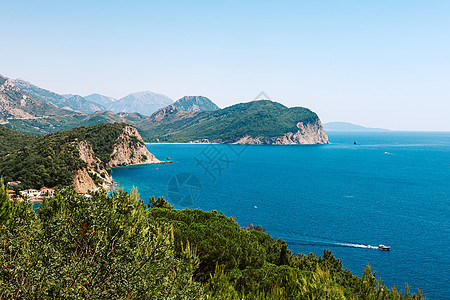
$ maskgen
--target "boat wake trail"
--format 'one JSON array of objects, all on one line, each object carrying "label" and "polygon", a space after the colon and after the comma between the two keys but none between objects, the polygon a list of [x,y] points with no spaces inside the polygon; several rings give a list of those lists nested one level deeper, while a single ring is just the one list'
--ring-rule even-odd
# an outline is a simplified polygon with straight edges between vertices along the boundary
[{"label": "boat wake trail", "polygon": [[345,247],[350,248],[373,249],[379,249],[379,247],[366,244],[359,243],[351,241],[339,240],[327,237],[316,235],[302,233],[295,231],[285,231],[290,237],[286,236],[282,238],[290,245],[303,245],[307,246],[330,247]]},{"label": "boat wake trail", "polygon": [[286,239],[287,244],[302,245],[312,246],[329,247],[342,247],[355,248],[374,249],[378,249],[378,247],[376,246],[360,244],[350,243],[332,242],[328,241],[324,242],[320,241],[302,241]]},{"label": "boat wake trail", "polygon": [[367,245],[359,244],[343,243],[336,243],[339,244],[344,247],[361,248],[374,249],[378,249],[378,247],[376,246]]},{"label": "boat wake trail", "polygon": [[287,238],[285,239],[288,244],[295,245],[317,246],[322,247],[345,247],[352,248],[373,249],[377,249],[380,247],[375,246],[357,243],[338,241],[333,240],[329,239],[323,239],[311,238],[313,239],[308,238],[299,240],[300,239],[293,239]]}]

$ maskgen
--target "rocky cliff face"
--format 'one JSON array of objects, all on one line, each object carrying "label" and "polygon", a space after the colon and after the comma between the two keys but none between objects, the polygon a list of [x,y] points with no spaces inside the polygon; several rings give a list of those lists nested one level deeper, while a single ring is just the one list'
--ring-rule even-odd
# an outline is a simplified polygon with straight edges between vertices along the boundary
[{"label": "rocky cliff face", "polygon": [[319,119],[314,123],[310,123],[304,124],[302,121],[297,124],[298,132],[289,132],[281,136],[273,137],[253,137],[246,135],[240,138],[231,140],[217,140],[212,142],[220,143],[239,144],[263,144],[274,145],[311,144],[328,144],[328,137]]},{"label": "rocky cliff face", "polygon": [[[78,144],[79,157],[88,165],[86,167],[77,171],[74,177],[73,184],[76,191],[80,193],[86,193],[89,191],[95,191],[100,189],[107,190],[114,188],[114,184],[113,179],[103,166],[102,162],[95,154],[90,143],[81,140]],[[110,156],[110,160],[106,163],[106,167],[111,167],[124,166],[132,164],[151,164],[161,162],[155,156],[148,151],[137,129],[131,126],[127,126],[123,128],[123,132],[116,140],[113,151]]]},{"label": "rocky cliff face", "polygon": [[160,163],[160,161],[152,154],[148,151],[140,135],[135,127],[130,126],[126,126],[123,131],[123,132],[118,138],[114,147],[113,153],[111,155],[111,160],[107,164],[108,167],[112,167],[123,166],[134,164],[147,164]]},{"label": "rocky cliff face", "polygon": [[76,191],[80,193],[86,193],[89,191],[95,191],[100,189],[107,190],[113,188],[114,184],[111,176],[102,166],[101,160],[96,157],[91,145],[85,141],[81,141],[78,145],[78,149],[80,157],[87,165],[87,167],[82,169],[78,170],[74,177],[74,181],[73,184]]},{"label": "rocky cliff face", "polygon": [[87,193],[90,191],[95,191],[99,190],[99,188],[95,182],[89,174],[89,173],[86,168],[79,170],[76,172],[73,183],[74,189],[79,193]]}]

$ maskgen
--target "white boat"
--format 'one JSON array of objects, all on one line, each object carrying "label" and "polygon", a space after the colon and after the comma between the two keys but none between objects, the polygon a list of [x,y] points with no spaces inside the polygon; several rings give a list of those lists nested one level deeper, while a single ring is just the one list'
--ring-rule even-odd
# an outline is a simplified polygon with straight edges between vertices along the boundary
[{"label": "white boat", "polygon": [[378,246],[378,249],[383,250],[389,251],[391,247],[390,246],[386,246],[381,244]]}]

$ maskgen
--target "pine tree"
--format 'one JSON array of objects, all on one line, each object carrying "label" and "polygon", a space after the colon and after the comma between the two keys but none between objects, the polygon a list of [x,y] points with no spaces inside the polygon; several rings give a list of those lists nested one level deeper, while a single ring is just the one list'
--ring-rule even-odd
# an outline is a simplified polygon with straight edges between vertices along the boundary
[{"label": "pine tree", "polygon": [[1,177],[0,180],[0,226],[5,225],[8,220],[10,219],[11,215],[11,200],[10,200],[5,187],[3,177]]}]

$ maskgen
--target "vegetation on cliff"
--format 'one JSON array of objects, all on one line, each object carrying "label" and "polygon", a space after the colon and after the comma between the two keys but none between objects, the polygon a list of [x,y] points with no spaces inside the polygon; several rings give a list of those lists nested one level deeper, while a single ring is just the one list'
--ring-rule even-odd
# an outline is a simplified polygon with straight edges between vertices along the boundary
[{"label": "vegetation on cliff", "polygon": [[92,199],[77,195],[73,190],[64,189],[51,199],[45,199],[37,214],[28,203],[8,201],[2,181],[0,187],[0,274],[1,298],[75,298],[204,299],[420,299],[421,295],[411,295],[407,287],[403,295],[380,284],[367,266],[361,279],[342,268],[342,263],[326,250],[323,257],[295,255],[288,250],[285,241],[275,240],[263,232],[243,229],[231,219],[218,212],[206,212],[199,210],[175,210],[162,198],[151,201],[148,209],[135,190],[131,195],[120,190],[110,195],[103,193],[94,193]]},{"label": "vegetation on cliff", "polygon": [[[22,187],[40,188],[44,186],[59,187],[71,185],[76,171],[88,166],[80,157],[78,147],[79,142],[84,141],[88,142],[92,147],[95,156],[99,158],[104,165],[109,161],[118,137],[122,134],[125,127],[130,125],[123,123],[115,123],[113,124],[106,124],[87,127],[79,127],[66,131],[62,131],[39,138],[34,138],[26,135],[26,140],[27,146],[23,147],[23,144],[19,143],[15,145],[10,144],[8,147],[9,152],[5,152],[1,155],[0,166],[0,175],[5,177],[7,181],[17,180],[22,181]],[[19,139],[25,135],[13,132],[6,130],[7,138],[14,138]]]}]

